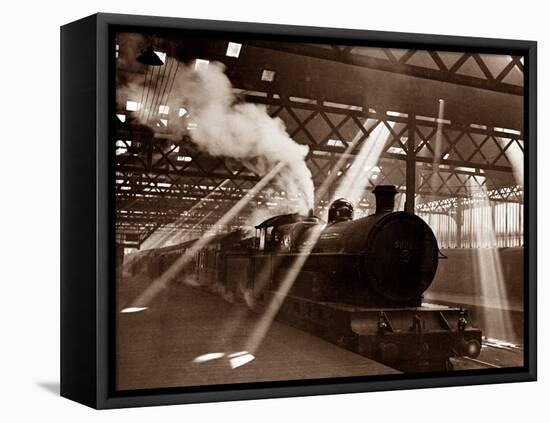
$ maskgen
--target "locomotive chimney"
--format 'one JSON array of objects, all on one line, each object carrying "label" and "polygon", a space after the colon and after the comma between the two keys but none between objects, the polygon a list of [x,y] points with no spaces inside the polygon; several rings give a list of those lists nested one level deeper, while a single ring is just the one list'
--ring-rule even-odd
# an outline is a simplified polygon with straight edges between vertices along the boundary
[{"label": "locomotive chimney", "polygon": [[393,185],[378,185],[374,188],[373,192],[376,198],[376,214],[380,213],[384,213],[393,211],[394,207],[394,199],[398,189]]}]

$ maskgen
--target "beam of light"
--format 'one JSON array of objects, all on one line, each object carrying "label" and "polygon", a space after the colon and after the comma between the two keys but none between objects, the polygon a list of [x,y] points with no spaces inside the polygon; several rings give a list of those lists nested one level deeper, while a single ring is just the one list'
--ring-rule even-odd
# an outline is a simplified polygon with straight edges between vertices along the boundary
[{"label": "beam of light", "polygon": [[[270,282],[271,274],[278,270],[282,260],[282,256],[277,256],[272,259],[270,264],[264,264],[254,278],[254,286],[252,290],[247,290],[244,294],[244,298],[248,308],[258,311],[257,304],[257,298],[258,294],[263,293],[266,287]],[[247,308],[237,307],[228,317],[223,325],[219,330],[218,335],[212,337],[213,341],[210,347],[215,349],[215,345],[219,339],[223,339],[227,342],[231,342],[237,335],[238,331],[243,329],[250,316]]]},{"label": "beam of light", "polygon": [[[324,198],[327,192],[336,180],[338,177],[338,173],[345,167],[346,160],[351,154],[360,140],[363,139],[364,131],[372,130],[375,126],[381,124],[380,122],[374,119],[367,119],[362,125],[363,129],[359,129],[354,137],[344,152],[340,156],[335,166],[331,170],[331,172],[320,187],[317,189],[315,207],[317,207]],[[366,143],[369,137],[365,138],[364,143]],[[357,157],[354,158],[356,161]]]},{"label": "beam of light", "polygon": [[[348,170],[342,181],[336,190],[332,200],[339,198],[345,198],[355,204],[357,204],[363,196],[366,188],[370,182],[370,177],[376,169],[376,165],[378,162],[391,133],[390,129],[382,122],[373,130],[368,138],[363,144],[352,165]],[[390,121],[389,125],[392,129],[395,123]]]},{"label": "beam of light", "polygon": [[[234,308],[219,329],[217,334],[213,336],[209,347],[212,349],[219,347],[219,340],[222,339],[227,349],[231,346],[232,340],[236,338],[239,330],[243,330],[250,318],[250,314],[248,309],[257,310],[257,295],[263,292],[268,284],[270,283],[271,273],[277,270],[282,260],[282,256],[276,256],[271,260],[271,264],[266,264],[262,266],[259,272],[255,274],[254,281],[254,286],[252,290],[245,291],[244,298],[248,308],[240,307]],[[220,292],[228,302],[228,291],[222,291],[226,286],[221,286]]]},{"label": "beam of light", "polygon": [[254,360],[255,356],[247,351],[243,351],[241,352],[232,354],[228,356],[229,358],[230,368],[235,369],[244,365]]},{"label": "beam of light", "polygon": [[225,355],[225,353],[219,352],[213,352],[215,353],[210,353],[204,354],[196,357],[191,361],[194,363],[201,363],[219,359],[223,358]]},{"label": "beam of light", "polygon": [[258,350],[280,308],[287,296],[297,277],[308,258],[324,227],[320,226],[315,226],[310,229],[303,243],[303,248],[301,252],[296,255],[290,268],[285,269],[286,273],[277,290],[273,295],[271,300],[263,312],[248,339],[246,345],[246,349],[254,353]]},{"label": "beam of light", "polygon": [[519,140],[516,140],[507,147],[512,139],[508,138],[499,137],[495,137],[501,148],[505,150],[505,155],[508,160],[512,166],[513,173],[516,183],[523,188],[524,182],[524,153],[519,144]]},{"label": "beam of light", "polygon": [[[171,230],[161,239],[149,245],[142,250],[157,248],[161,248],[165,246],[178,244],[173,240],[178,236],[180,242],[186,235],[192,233],[193,230],[201,224],[214,213],[215,210],[212,210],[204,216],[188,230],[182,233],[176,230],[176,228]],[[124,271],[128,271],[132,265],[140,256],[137,252],[124,258],[123,267]],[[185,216],[186,220],[190,216]]]},{"label": "beam of light", "polygon": [[206,201],[214,195],[216,191],[222,188],[230,179],[225,179],[211,190],[207,195],[195,203],[190,209],[185,212],[185,214],[173,222],[169,223],[167,226],[172,228],[167,232],[162,233],[157,229],[143,244],[143,249],[147,249],[160,248],[169,245],[169,243],[180,230],[179,226],[185,224],[195,210],[203,205],[205,201]]},{"label": "beam of light", "polygon": [[130,306],[132,307],[127,307],[121,310],[120,313],[135,313],[147,310],[148,308],[148,307]]},{"label": "beam of light", "polygon": [[394,210],[398,211],[402,211],[405,210],[406,194],[402,192],[398,192],[396,196]]},{"label": "beam of light", "polygon": [[[306,236],[302,250],[295,258],[291,266],[287,271],[276,292],[260,317],[247,342],[247,350],[254,353],[258,350],[272,323],[295,281],[324,228],[320,226],[312,228]],[[363,175],[364,169],[368,166],[372,167],[378,162],[391,131],[382,123],[375,123],[374,128],[363,144],[338,191],[334,198],[341,196],[348,198],[352,194],[357,202],[361,198],[368,183],[368,178]],[[322,199],[344,165],[346,156],[342,155],[329,176],[317,191],[318,202]],[[363,131],[359,130],[345,152],[351,152],[362,136]],[[368,118],[365,122],[364,127],[377,121]],[[394,122],[389,124],[393,128]]]},{"label": "beam of light", "polygon": [[490,346],[503,349],[521,349],[522,345],[511,342],[505,341],[498,339],[487,337],[486,337],[484,341],[484,344]]},{"label": "beam of light", "polygon": [[276,255],[271,258],[267,263],[263,265],[259,272],[256,273],[254,277],[254,284],[253,288],[245,293],[245,300],[248,306],[253,310],[256,305],[257,295],[263,293],[266,288],[271,281],[271,274],[274,274],[279,268],[284,258],[280,255]]},{"label": "beam of light", "polygon": [[[278,290],[260,316],[253,330],[246,343],[248,351],[255,353],[261,344],[283,302],[296,279],[324,227],[317,227],[307,235],[305,251],[296,256],[291,268],[280,285]],[[374,119],[367,119],[363,125],[363,130],[359,129],[347,148],[340,156],[330,174],[317,189],[315,207],[317,207],[336,179],[338,171],[344,168],[346,161],[360,140],[364,139],[364,132],[372,130],[379,123]],[[259,284],[255,285],[253,295],[248,297],[247,305],[254,307],[256,295],[262,292],[269,281],[268,275],[278,269],[282,259],[274,261],[271,266],[267,265],[263,266],[259,273]],[[220,331],[227,339],[231,339],[236,332],[238,328],[242,326],[246,313],[239,313],[234,319],[230,318]]]},{"label": "beam of light", "polygon": [[[190,217],[192,212],[198,208],[219,189],[229,182],[229,179],[225,179],[210,191],[210,193],[198,201],[182,216],[168,225],[172,228],[168,231],[162,233],[158,230],[163,227],[160,227],[148,238],[144,242],[141,250],[145,250],[164,247],[170,244],[177,236],[181,239],[187,234],[192,232],[195,228],[208,218],[216,210],[212,210],[190,229],[186,231],[182,234],[179,227],[187,222]],[[139,254],[132,254],[124,257],[123,271],[128,271],[132,265],[139,256]]]},{"label": "beam of light", "polygon": [[253,361],[256,357],[248,351],[240,351],[235,353],[227,354],[222,352],[208,353],[195,357],[192,361],[193,363],[198,364],[221,359],[227,357],[231,369],[235,369]]},{"label": "beam of light", "polygon": [[[134,302],[134,304],[141,305],[150,304],[153,299],[166,287],[168,283],[184,269],[194,258],[195,254],[207,245],[210,241],[212,236],[215,235],[215,229],[211,229],[204,236],[193,243],[184,255],[179,256],[171,266],[161,275],[150,284]],[[285,164],[280,162],[274,167],[244,196],[223,216],[213,225],[213,227],[225,225],[231,222],[240,211],[284,168]]]},{"label": "beam of light", "polygon": [[[294,270],[292,274],[287,274],[287,277],[281,286],[285,285],[285,289],[279,289],[278,293],[284,296],[280,300],[273,298],[267,309],[267,313],[263,312],[258,319],[251,336],[247,339],[245,348],[255,353],[264,338],[288,291],[294,282],[296,278],[319,235],[322,228],[320,228],[318,233],[314,234],[308,241],[309,249],[293,263]],[[244,296],[247,306],[252,309],[256,309],[256,305],[257,295],[264,292],[266,286],[270,283],[271,273],[277,272],[283,259],[280,255],[273,258],[270,264],[263,265],[260,270],[255,276],[253,292],[245,292]],[[235,337],[239,329],[243,328],[249,315],[246,308],[236,308],[234,312],[227,318],[225,323],[219,330],[219,335],[213,336],[213,340],[223,338],[229,342]],[[211,346],[214,349],[214,340]]]},{"label": "beam of light", "polygon": [[497,337],[507,340],[514,339],[514,334],[510,314],[508,298],[496,236],[491,203],[483,183],[487,179],[483,176],[469,178],[468,187],[471,200],[470,208],[465,211],[470,214],[469,219],[476,244],[474,251],[477,274],[481,289],[481,300],[483,307],[483,328],[487,334],[497,334]]},{"label": "beam of light", "polygon": [[168,237],[165,237],[165,241],[160,244],[158,248],[160,248],[163,246],[175,245],[184,241],[184,238],[189,234],[190,234],[207,219],[218,209],[212,209],[194,224],[191,228],[187,229],[177,230],[173,230],[169,232]]}]

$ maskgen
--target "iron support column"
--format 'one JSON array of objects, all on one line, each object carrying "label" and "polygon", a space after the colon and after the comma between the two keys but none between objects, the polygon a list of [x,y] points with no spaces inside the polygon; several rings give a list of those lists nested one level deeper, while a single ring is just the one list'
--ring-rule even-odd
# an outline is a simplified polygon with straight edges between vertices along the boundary
[{"label": "iron support column", "polygon": [[414,144],[415,133],[414,118],[410,118],[408,125],[407,153],[406,158],[406,194],[405,211],[412,214],[415,214],[415,203],[416,181],[416,176],[415,143]]}]

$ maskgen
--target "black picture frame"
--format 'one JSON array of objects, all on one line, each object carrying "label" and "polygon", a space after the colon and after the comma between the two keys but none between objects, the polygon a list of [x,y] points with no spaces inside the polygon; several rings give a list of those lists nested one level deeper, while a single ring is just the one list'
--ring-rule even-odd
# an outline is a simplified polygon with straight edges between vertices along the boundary
[{"label": "black picture frame", "polygon": [[[328,394],[532,381],[537,379],[536,269],[537,209],[536,187],[537,91],[537,44],[533,41],[526,41],[294,26],[111,14],[99,13],[61,27],[61,395],[97,409]],[[237,35],[243,37],[254,35],[277,40],[314,40],[320,42],[347,44],[371,42],[379,45],[468,51],[503,52],[524,56],[525,80],[524,90],[525,174],[525,276],[525,355],[523,368],[491,369],[441,376],[410,374],[347,379],[295,381],[115,392],[113,388],[113,284],[115,256],[113,190],[111,182],[113,173],[112,154],[108,145],[112,99],[113,67],[109,58],[114,57],[113,30],[122,28],[154,28],[160,31],[195,30]]]}]

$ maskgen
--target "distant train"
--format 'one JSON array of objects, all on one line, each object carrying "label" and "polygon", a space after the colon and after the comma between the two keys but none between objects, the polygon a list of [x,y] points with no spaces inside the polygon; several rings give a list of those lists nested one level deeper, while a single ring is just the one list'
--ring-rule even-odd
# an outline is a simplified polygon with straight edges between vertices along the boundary
[{"label": "distant train", "polygon": [[245,238],[241,232],[235,232],[210,238],[203,248],[197,249],[193,241],[169,247],[138,252],[130,272],[135,274],[144,272],[153,278],[162,274],[177,260],[185,255],[190,256],[173,281],[190,281],[221,294],[230,301],[244,301],[251,307],[259,311],[275,297],[285,295],[277,316],[279,320],[317,335],[338,345],[403,371],[440,371],[453,369],[449,358],[459,356],[478,357],[481,347],[481,331],[470,326],[466,309],[422,303],[422,295],[432,282],[437,271],[439,251],[434,233],[420,217],[404,212],[393,212],[396,189],[390,185],[375,187],[376,209],[374,214],[353,220],[353,204],[343,199],[335,200],[330,206],[326,225],[318,217],[293,214],[275,216],[256,226],[256,237]]}]

